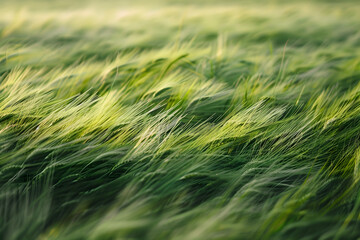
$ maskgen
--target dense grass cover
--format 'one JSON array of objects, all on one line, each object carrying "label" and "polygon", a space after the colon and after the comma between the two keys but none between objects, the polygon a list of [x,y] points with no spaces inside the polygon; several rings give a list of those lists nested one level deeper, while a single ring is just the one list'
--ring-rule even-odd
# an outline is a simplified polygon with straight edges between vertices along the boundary
[{"label": "dense grass cover", "polygon": [[209,2],[203,1],[135,2],[130,5],[125,2],[58,1],[5,1],[0,10],[0,229],[1,239],[292,239],[355,239],[360,237],[360,30],[360,5],[355,1],[303,1]]}]

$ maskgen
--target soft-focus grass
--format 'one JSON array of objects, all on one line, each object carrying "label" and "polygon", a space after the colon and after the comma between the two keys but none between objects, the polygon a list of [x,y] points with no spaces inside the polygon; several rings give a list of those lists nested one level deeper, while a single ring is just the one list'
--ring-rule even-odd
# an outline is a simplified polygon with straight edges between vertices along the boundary
[{"label": "soft-focus grass", "polygon": [[0,14],[0,239],[337,239],[355,239],[360,237],[360,144],[360,6],[354,1],[258,1],[254,2],[158,1],[151,3],[137,1],[132,4],[112,1],[4,1]]}]

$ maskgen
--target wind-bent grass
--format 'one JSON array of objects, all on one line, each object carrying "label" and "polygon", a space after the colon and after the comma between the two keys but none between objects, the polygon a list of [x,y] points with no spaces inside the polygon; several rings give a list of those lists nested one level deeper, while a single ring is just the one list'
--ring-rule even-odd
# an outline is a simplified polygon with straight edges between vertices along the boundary
[{"label": "wind-bent grass", "polygon": [[0,12],[0,225],[1,239],[355,239],[360,237],[360,172],[359,168],[360,154],[360,6],[354,1],[331,2],[319,1],[228,2],[221,4],[214,2],[155,2],[152,6],[139,0],[132,4],[120,3],[44,1],[28,2],[18,0],[5,2]]}]

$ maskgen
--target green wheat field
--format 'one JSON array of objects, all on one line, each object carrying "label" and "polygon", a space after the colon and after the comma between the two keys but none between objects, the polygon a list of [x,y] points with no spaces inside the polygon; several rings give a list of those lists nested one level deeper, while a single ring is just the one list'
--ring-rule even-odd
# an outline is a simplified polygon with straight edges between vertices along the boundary
[{"label": "green wheat field", "polygon": [[298,239],[360,239],[360,2],[353,0],[330,1],[322,0],[259,0],[251,1],[179,0],[89,1],[3,0],[0,4],[0,240],[63,240],[174,239],[178,240],[275,239],[285,240]]}]

